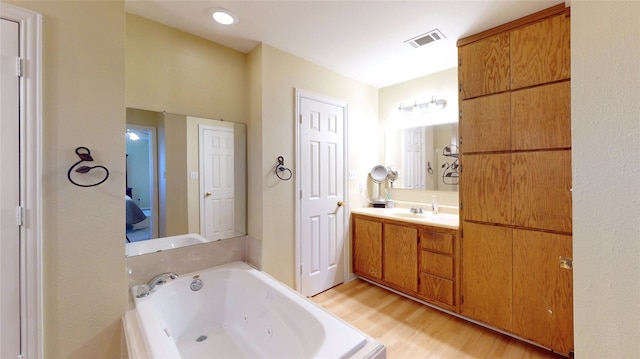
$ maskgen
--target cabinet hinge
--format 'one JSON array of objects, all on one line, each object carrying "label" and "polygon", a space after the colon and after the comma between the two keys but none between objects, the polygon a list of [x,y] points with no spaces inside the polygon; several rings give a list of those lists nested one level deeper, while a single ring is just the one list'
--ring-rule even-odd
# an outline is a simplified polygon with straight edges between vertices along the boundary
[{"label": "cabinet hinge", "polygon": [[17,226],[23,226],[24,224],[24,210],[22,206],[18,206],[17,208],[16,206],[16,222]]},{"label": "cabinet hinge", "polygon": [[460,229],[460,237],[463,238],[464,234],[463,228],[461,231]]},{"label": "cabinet hinge", "polygon": [[460,56],[459,58],[458,64],[461,68],[462,65],[462,61]]},{"label": "cabinet hinge", "polygon": [[464,297],[462,294],[461,299],[461,304],[464,303]]},{"label": "cabinet hinge", "polygon": [[459,83],[459,92],[462,92],[462,85],[463,84]]},{"label": "cabinet hinge", "polygon": [[463,202],[460,202],[460,210],[463,210]]},{"label": "cabinet hinge", "polygon": [[459,113],[459,120],[462,120],[462,110],[460,110]]},{"label": "cabinet hinge", "polygon": [[461,135],[459,138],[459,143],[461,146],[463,142],[463,138]]},{"label": "cabinet hinge", "polygon": [[16,74],[18,77],[22,77],[24,74],[24,62],[22,58],[18,57],[16,57]]}]

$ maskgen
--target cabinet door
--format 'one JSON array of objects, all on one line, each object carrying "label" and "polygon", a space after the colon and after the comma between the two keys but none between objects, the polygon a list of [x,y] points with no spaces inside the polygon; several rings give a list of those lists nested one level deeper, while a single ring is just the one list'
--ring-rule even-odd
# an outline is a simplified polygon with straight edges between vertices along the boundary
[{"label": "cabinet door", "polygon": [[460,121],[460,132],[461,136],[460,149],[464,153],[495,151],[509,151],[511,146],[510,92],[503,93],[479,98],[461,101],[461,107],[462,117]]},{"label": "cabinet door", "polygon": [[504,33],[459,47],[459,81],[461,85],[460,90],[460,98],[465,99],[493,93],[501,92],[509,90],[509,34]]},{"label": "cabinet door", "polygon": [[417,292],[418,278],[418,243],[417,229],[388,223],[384,227],[384,280],[388,282],[409,290],[413,292]]},{"label": "cabinet door", "polygon": [[461,160],[463,171],[461,175],[461,198],[463,198],[463,216],[465,220],[470,220],[493,223],[511,224],[511,154],[475,154],[473,155],[464,155]]},{"label": "cabinet door", "polygon": [[570,78],[570,18],[564,14],[517,29],[510,33],[511,51],[511,90]]},{"label": "cabinet door", "polygon": [[464,235],[462,239],[462,277],[461,290],[462,294],[461,313],[468,317],[510,331],[512,324],[512,229],[501,227],[464,222]]},{"label": "cabinet door", "polygon": [[525,152],[512,154],[513,202],[513,224],[519,226],[530,228],[549,230],[571,233],[572,229],[571,162],[571,150],[566,150],[553,151]]},{"label": "cabinet door", "polygon": [[521,230],[514,230],[513,239],[513,274],[514,288],[513,299],[514,303],[513,314],[513,333],[526,339],[531,340],[560,353],[567,354],[573,349],[573,290],[572,269],[560,266],[560,257],[572,258],[572,236]]},{"label": "cabinet door", "polygon": [[353,224],[353,269],[354,273],[380,279],[382,278],[382,222],[367,220],[362,218],[354,217]]},{"label": "cabinet door", "polygon": [[525,150],[571,148],[570,81],[563,82],[550,84],[511,92],[511,137],[513,150]]}]

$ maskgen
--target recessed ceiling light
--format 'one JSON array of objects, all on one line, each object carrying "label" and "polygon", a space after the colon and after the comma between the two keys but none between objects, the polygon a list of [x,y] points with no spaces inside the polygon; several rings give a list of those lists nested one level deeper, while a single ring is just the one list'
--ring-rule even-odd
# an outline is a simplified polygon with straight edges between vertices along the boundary
[{"label": "recessed ceiling light", "polygon": [[236,23],[238,20],[237,16],[233,13],[228,10],[220,8],[214,10],[212,14],[212,18],[217,22],[224,25],[230,25]]}]

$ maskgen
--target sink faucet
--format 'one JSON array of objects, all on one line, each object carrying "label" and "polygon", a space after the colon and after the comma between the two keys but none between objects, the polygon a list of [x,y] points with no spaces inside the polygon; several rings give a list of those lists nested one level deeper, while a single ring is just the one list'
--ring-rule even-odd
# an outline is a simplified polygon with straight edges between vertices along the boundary
[{"label": "sink faucet", "polygon": [[420,207],[421,208],[416,208],[412,206],[410,209],[410,213],[418,213],[422,214],[423,213],[423,209]]},{"label": "sink faucet", "polygon": [[142,298],[148,296],[153,289],[158,285],[166,284],[167,279],[176,279],[179,275],[172,272],[166,272],[158,275],[154,277],[146,284],[139,285],[136,291],[136,298]]}]

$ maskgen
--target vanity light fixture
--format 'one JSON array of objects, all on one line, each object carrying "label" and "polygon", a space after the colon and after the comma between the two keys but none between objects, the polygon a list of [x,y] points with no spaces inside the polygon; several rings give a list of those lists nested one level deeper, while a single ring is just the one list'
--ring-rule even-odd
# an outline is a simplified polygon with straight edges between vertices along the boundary
[{"label": "vanity light fixture", "polygon": [[412,114],[414,110],[418,108],[418,106],[417,99],[412,106],[407,106],[403,105],[403,103],[400,104],[398,110],[400,110],[404,112],[404,114],[408,116]]},{"label": "vanity light fixture", "polygon": [[417,109],[424,113],[429,112],[440,110],[444,109],[446,107],[447,101],[443,99],[437,99],[433,95],[431,101],[420,103],[416,100],[412,106],[406,106],[401,103],[398,109],[403,111],[406,116],[410,115]]},{"label": "vanity light fixture", "polygon": [[217,8],[213,10],[212,15],[213,20],[220,24],[225,25],[229,25],[234,24],[238,22],[238,18],[235,14],[228,10],[223,8]]},{"label": "vanity light fixture", "polygon": [[420,111],[425,112],[429,112],[437,110],[443,110],[447,103],[447,101],[443,99],[437,100],[435,96],[432,96],[432,100],[431,101],[419,104]]}]

